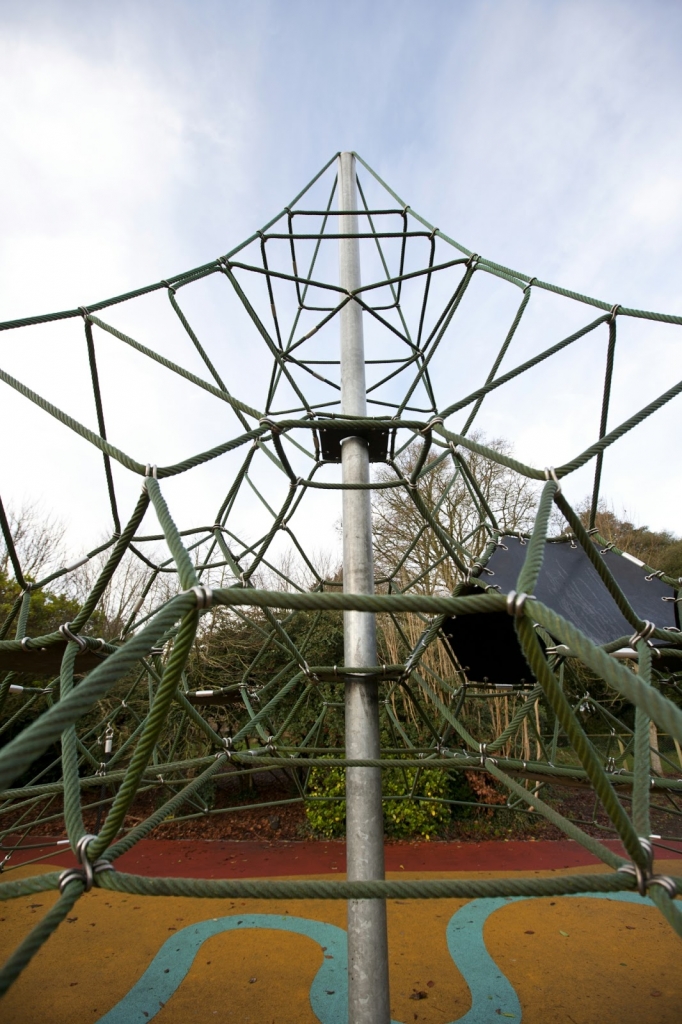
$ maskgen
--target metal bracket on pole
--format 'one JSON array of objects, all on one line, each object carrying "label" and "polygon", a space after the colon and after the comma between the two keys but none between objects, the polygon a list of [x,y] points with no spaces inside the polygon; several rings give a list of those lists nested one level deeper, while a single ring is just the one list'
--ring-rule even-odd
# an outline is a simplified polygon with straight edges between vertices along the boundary
[{"label": "metal bracket on pole", "polygon": [[[390,1024],[386,911],[385,900],[348,900],[348,1024]],[[346,773],[346,796],[347,876],[350,881],[384,879],[384,859],[381,770],[377,768],[347,768]],[[373,592],[373,560],[371,502],[369,489],[343,490],[343,591],[368,594]],[[351,418],[367,416],[362,307],[352,300],[340,310],[341,413]],[[347,679],[345,690],[346,724],[346,756],[351,759],[372,759],[380,757],[378,686],[377,679]],[[344,656],[347,666],[376,665],[376,626],[374,613],[352,611],[344,613]],[[357,235],[355,156],[346,151],[338,156],[339,209],[347,212],[339,218],[339,234]],[[341,446],[342,477],[344,483],[369,483],[369,449],[365,437],[344,436]],[[339,240],[340,286],[351,293],[361,285],[359,242],[356,236]]]}]

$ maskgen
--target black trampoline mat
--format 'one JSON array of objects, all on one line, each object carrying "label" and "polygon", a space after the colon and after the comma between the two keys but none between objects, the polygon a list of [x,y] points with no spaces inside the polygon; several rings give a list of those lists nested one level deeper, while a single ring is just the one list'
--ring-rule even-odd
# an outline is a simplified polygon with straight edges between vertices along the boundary
[{"label": "black trampoline mat", "polygon": [[[568,542],[547,542],[545,548],[543,563],[534,593],[541,602],[569,621],[596,644],[601,645],[633,633],[632,627],[623,616],[583,549]],[[449,619],[443,629],[458,660],[471,680],[496,684],[517,684],[532,681],[533,677],[518,643],[512,618],[505,613],[466,615]],[[647,579],[648,571],[629,557],[605,550],[602,555],[610,571],[637,614],[661,628],[677,627],[675,604],[662,598],[675,596],[675,591],[655,577]],[[481,582],[498,586],[503,595],[517,589],[517,580],[528,550],[527,545],[517,537],[505,536],[487,564],[488,573],[482,572]]]},{"label": "black trampoline mat", "polygon": [[[601,645],[634,632],[622,614],[581,546],[565,542],[546,543],[542,567],[534,593],[541,602],[567,619],[594,642]],[[674,603],[663,601],[663,597],[673,597],[675,592],[655,577],[647,581],[647,570],[624,556],[611,551],[604,551],[602,558],[634,610],[641,618],[652,622],[659,628],[676,627]],[[500,539],[507,549],[498,547],[486,565],[495,575],[482,574],[481,582],[497,584],[504,595],[514,589],[528,549],[517,537],[504,537]]]}]

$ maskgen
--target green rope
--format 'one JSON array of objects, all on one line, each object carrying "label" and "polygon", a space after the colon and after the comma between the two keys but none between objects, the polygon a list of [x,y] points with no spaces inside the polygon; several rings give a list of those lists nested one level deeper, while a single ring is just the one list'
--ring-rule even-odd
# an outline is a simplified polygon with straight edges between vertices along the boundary
[{"label": "green rope", "polygon": [[[0,733],[10,738],[0,752],[0,836],[40,834],[64,820],[72,848],[84,834],[85,795],[99,788],[104,823],[86,855],[116,860],[170,815],[182,820],[206,813],[239,813],[238,805],[198,811],[203,791],[226,771],[237,780],[268,770],[285,770],[296,778],[295,796],[244,805],[265,808],[320,799],[308,789],[311,771],[368,767],[402,774],[407,790],[390,798],[419,801],[418,782],[424,771],[488,773],[514,797],[504,809],[531,807],[615,871],[609,874],[519,879],[376,882],[154,879],[104,871],[94,882],[103,889],[137,894],[269,898],[466,898],[633,890],[636,881],[615,854],[520,783],[581,785],[594,791],[633,862],[644,872],[652,900],[680,935],[682,915],[664,888],[650,883],[648,855],[639,838],[650,836],[651,792],[681,793],[682,780],[651,774],[649,722],[682,743],[682,636],[655,623],[652,638],[667,645],[665,661],[639,638],[637,675],[611,655],[630,640],[614,637],[601,648],[539,600],[528,601],[514,620],[521,649],[537,682],[531,690],[515,695],[507,723],[478,727],[471,702],[501,701],[501,695],[475,687],[455,663],[442,631],[449,617],[498,616],[520,605],[491,586],[485,567],[505,533],[515,529],[482,478],[486,473],[523,484],[544,482],[534,513],[521,523],[528,542],[515,590],[532,598],[541,574],[552,510],[556,506],[635,635],[649,630],[610,572],[593,533],[604,463],[609,448],[682,393],[680,381],[618,425],[607,430],[616,359],[617,316],[682,326],[682,317],[622,307],[547,283],[471,252],[410,209],[359,156],[358,162],[384,196],[379,207],[361,185],[358,236],[374,246],[378,276],[350,295],[326,277],[324,252],[338,240],[332,157],[288,206],[226,255],[180,274],[89,306],[2,323],[0,331],[73,319],[84,325],[97,431],[90,429],[0,368],[0,380],[99,452],[115,531],[86,557],[102,556],[102,568],[65,629],[36,635],[32,615],[45,594],[67,592],[79,565],[55,569],[36,582],[23,564],[22,547],[0,502],[0,527],[14,587],[0,632],[0,659],[26,657],[26,672],[5,671],[0,678]],[[598,436],[585,450],[552,471],[537,468],[468,433],[489,397],[606,325],[609,329]],[[154,467],[115,446],[109,438],[95,344],[131,347],[147,366],[172,372],[186,386],[220,401],[211,427],[234,415],[239,433],[171,465]],[[412,533],[382,564],[374,595],[343,594],[339,574],[327,580],[311,555],[298,512],[312,494],[345,488],[373,489],[377,500],[404,500]],[[521,292],[481,387],[439,403],[439,358],[456,333],[465,307],[475,301],[474,277],[480,271]],[[244,337],[266,415],[232,391],[232,365],[216,357],[177,299],[180,289],[212,284],[226,288],[245,316]],[[344,306],[354,300],[395,349],[368,363],[368,405],[377,415],[341,416],[338,362],[314,347]],[[162,292],[209,376],[207,380],[117,326],[117,306]],[[350,676],[378,682],[389,739],[376,759],[349,760],[341,743],[339,686]],[[582,727],[554,641],[607,686],[608,699],[589,698],[609,731],[619,726],[607,703],[614,696],[634,707],[635,730],[617,759]],[[338,666],[315,647],[321,636],[333,646],[336,618],[345,610],[375,614],[396,639],[390,665]],[[234,452],[237,460],[206,524],[179,530],[160,480],[185,474],[216,461]],[[517,337],[532,293],[539,289],[589,307],[577,329],[520,363]],[[236,644],[214,672],[215,718],[197,702],[191,650],[200,662],[205,638],[226,622],[255,640],[243,658]],[[322,454],[352,434],[362,436],[387,469],[369,484],[345,485]],[[6,988],[67,913],[84,888],[77,877],[7,963],[0,983]],[[126,598],[123,627],[105,641],[96,637],[109,595],[124,584],[127,561],[142,566],[146,579]],[[594,459],[589,531],[557,483]],[[56,889],[59,875],[51,873],[0,885],[0,899]],[[160,786],[172,795],[131,829],[125,821],[137,795]],[[13,693],[40,658],[60,657],[59,686],[35,684]],[[119,474],[144,477],[143,491],[121,529]],[[240,495],[248,484],[268,515],[266,526],[239,523]],[[276,560],[284,542],[310,573],[310,587]],[[447,511],[461,490],[472,509],[470,521],[457,525]],[[104,762],[99,742],[106,729],[122,730],[114,754]],[[321,210],[299,205],[318,181],[325,191]],[[552,743],[533,719],[538,700],[554,729]],[[529,731],[538,750],[535,760],[515,756]],[[670,600],[679,602],[679,581],[646,566],[670,588]],[[137,536],[150,503],[160,526]],[[61,779],[45,774],[59,766],[51,747],[61,743]],[[634,771],[614,768],[634,751]],[[461,411],[467,417],[458,433],[449,419]],[[631,814],[618,795],[632,790]],[[160,556],[146,545],[160,542],[169,550]],[[157,587],[167,580],[170,590],[157,602]],[[272,497],[269,481],[274,475],[282,489]],[[260,587],[263,572],[278,582]],[[97,667],[81,671],[97,655]]]}]

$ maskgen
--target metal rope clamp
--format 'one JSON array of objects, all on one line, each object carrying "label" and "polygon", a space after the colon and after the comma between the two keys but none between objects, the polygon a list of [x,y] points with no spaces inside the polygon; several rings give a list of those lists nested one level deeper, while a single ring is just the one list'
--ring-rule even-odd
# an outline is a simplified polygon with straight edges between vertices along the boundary
[{"label": "metal rope clamp", "polygon": [[442,416],[435,416],[422,428],[419,430],[420,434],[424,435],[429,432],[437,425],[444,426],[444,420]]},{"label": "metal rope clamp", "polygon": [[210,608],[212,606],[213,598],[213,590],[209,587],[199,585],[201,586],[192,587],[192,592],[195,594],[197,602],[197,610],[202,610]]},{"label": "metal rope clamp", "polygon": [[89,892],[92,888],[95,880],[95,876],[105,871],[115,871],[113,864],[105,859],[99,859],[93,863],[88,859],[87,848],[92,841],[98,837],[92,834],[85,834],[78,841],[76,845],[76,856],[81,866],[77,868],[70,868],[61,873],[59,877],[59,889],[62,894],[70,882],[77,880],[83,882],[85,892]]},{"label": "metal rope clamp", "polygon": [[506,608],[508,614],[516,618],[521,618],[524,612],[525,602],[528,600],[536,600],[535,595],[530,595],[524,592],[518,593],[513,590],[507,595]]},{"label": "metal rope clamp", "polygon": [[151,464],[147,463],[145,467],[144,480],[141,488],[143,493],[147,493],[147,479],[151,477],[151,478],[158,479],[158,468],[156,464]]},{"label": "metal rope clamp", "polygon": [[647,858],[647,867],[643,870],[639,865],[632,863],[624,864],[618,869],[618,873],[628,874],[635,877],[637,884],[637,890],[640,896],[646,897],[648,889],[655,884],[662,887],[671,900],[677,896],[677,885],[672,877],[664,875],[656,875],[652,873],[651,867],[653,859],[653,850],[651,842],[647,838],[639,837],[640,844]]},{"label": "metal rope clamp", "polygon": [[644,620],[644,625],[642,629],[634,634],[632,636],[629,641],[630,646],[634,648],[637,642],[641,640],[648,641],[648,638],[652,635],[656,628],[655,624],[648,620]]},{"label": "metal rope clamp", "polygon": [[79,647],[81,651],[85,650],[88,645],[84,638],[72,632],[70,628],[71,624],[67,622],[59,626],[59,631],[66,640],[70,642],[75,642]]},{"label": "metal rope clamp", "polygon": [[276,434],[278,435],[282,433],[282,428],[276,422],[269,418],[270,417],[264,416],[259,421],[259,425],[262,427],[266,427],[270,430],[273,435]]},{"label": "metal rope clamp", "polygon": [[487,743],[479,743],[480,761],[482,767],[486,767],[485,766],[486,759],[490,759],[495,766],[497,763],[497,759],[490,757],[487,753]]},{"label": "metal rope clamp", "polygon": [[551,480],[555,482],[557,486],[556,495],[561,494],[562,490],[560,482],[555,471],[554,467],[545,467],[544,472],[545,478],[548,482]]}]

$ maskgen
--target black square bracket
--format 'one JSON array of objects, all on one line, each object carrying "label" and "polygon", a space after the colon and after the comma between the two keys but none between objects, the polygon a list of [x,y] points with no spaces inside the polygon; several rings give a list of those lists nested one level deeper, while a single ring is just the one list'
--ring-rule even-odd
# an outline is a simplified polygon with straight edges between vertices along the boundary
[{"label": "black square bracket", "polygon": [[364,438],[368,442],[369,458],[370,463],[386,462],[388,457],[388,445],[389,433],[388,429],[354,429],[346,428],[342,429],[320,428],[319,433],[322,462],[341,463],[341,442],[345,437],[356,436]]}]

